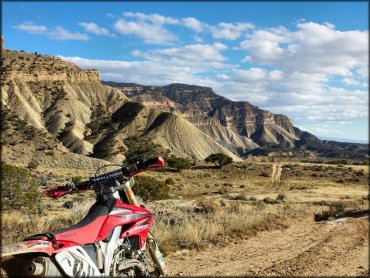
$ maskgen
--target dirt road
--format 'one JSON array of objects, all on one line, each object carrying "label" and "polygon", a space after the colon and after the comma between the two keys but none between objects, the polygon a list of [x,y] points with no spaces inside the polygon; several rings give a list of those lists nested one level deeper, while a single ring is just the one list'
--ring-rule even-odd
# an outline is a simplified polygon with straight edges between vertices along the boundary
[{"label": "dirt road", "polygon": [[280,164],[273,164],[272,167],[271,182],[271,186],[280,186],[281,178],[282,169],[282,165]]},{"label": "dirt road", "polygon": [[182,250],[170,255],[165,259],[171,275],[192,276],[250,275],[266,276],[270,275],[279,276],[358,276],[356,275],[367,276],[369,259],[368,254],[368,219],[342,219],[325,223],[316,223],[312,221],[298,221],[291,223],[290,227],[284,230],[266,231],[259,234],[255,237],[245,240],[237,240],[231,239],[227,246],[221,247],[211,246],[202,251],[194,251]]}]

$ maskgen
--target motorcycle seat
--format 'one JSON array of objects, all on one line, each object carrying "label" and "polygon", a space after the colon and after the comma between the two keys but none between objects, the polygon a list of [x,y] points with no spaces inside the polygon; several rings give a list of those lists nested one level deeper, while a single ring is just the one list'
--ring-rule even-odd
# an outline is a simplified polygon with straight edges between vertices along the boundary
[{"label": "motorcycle seat", "polygon": [[57,230],[54,230],[46,233],[34,235],[23,240],[34,240],[38,239],[56,241],[55,244],[59,241],[71,241],[80,244],[87,244],[95,242],[101,227],[103,224],[108,214],[108,209],[106,205],[102,204],[95,203],[90,209],[87,215],[79,222],[75,225]]}]

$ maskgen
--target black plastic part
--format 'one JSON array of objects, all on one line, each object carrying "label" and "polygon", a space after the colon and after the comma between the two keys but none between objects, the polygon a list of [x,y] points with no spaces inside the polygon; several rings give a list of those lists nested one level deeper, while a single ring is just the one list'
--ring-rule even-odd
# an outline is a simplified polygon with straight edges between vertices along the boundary
[{"label": "black plastic part", "polygon": [[74,230],[79,229],[90,224],[97,218],[101,216],[107,216],[111,212],[114,207],[114,204],[116,200],[114,197],[110,196],[100,195],[97,200],[94,204],[90,209],[87,215],[78,223],[72,226],[57,230],[54,230],[46,233],[33,235],[23,240],[34,240],[39,239],[43,237],[46,237],[56,245],[55,235],[61,233]]},{"label": "black plastic part", "polygon": [[97,264],[97,258],[95,248],[93,245],[89,244],[90,245],[83,245],[82,247],[86,252],[94,263],[96,266]]}]

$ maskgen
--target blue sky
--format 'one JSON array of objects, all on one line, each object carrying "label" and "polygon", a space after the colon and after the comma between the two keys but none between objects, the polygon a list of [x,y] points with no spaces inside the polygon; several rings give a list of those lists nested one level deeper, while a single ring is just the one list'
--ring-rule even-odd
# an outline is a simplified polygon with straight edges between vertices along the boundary
[{"label": "blue sky", "polygon": [[134,82],[147,85],[163,85],[177,82],[212,87],[216,93],[235,100],[247,101],[261,108],[286,115],[292,119],[295,125],[318,136],[368,140],[368,2],[226,2],[130,2],[2,2],[2,29],[6,48],[59,56],[84,68],[98,68],[102,80],[124,82]]}]

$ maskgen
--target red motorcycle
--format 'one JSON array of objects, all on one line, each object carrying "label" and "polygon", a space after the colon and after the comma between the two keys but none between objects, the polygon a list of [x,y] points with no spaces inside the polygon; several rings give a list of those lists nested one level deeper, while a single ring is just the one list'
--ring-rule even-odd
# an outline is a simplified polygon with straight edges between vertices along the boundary
[{"label": "red motorcycle", "polygon": [[92,177],[87,181],[80,183],[51,188],[44,193],[51,198],[58,198],[67,194],[84,190],[94,190],[97,196],[96,201],[83,220],[71,227],[31,236],[27,238],[22,242],[4,246],[2,250],[2,258],[11,257],[4,262],[3,267],[10,277],[26,276],[31,277],[108,277],[157,277],[166,275],[166,267],[157,243],[150,231],[153,219],[153,213],[142,205],[138,205],[132,190],[134,183],[133,176],[143,171],[164,166],[164,160],[160,157],[156,157],[145,162],[139,161],[133,165]]}]

